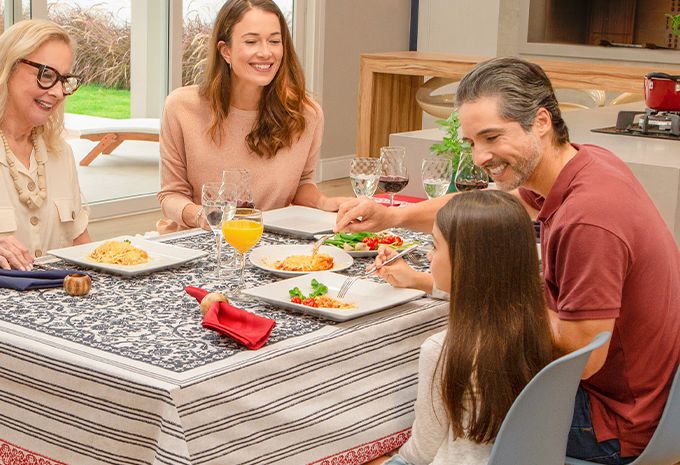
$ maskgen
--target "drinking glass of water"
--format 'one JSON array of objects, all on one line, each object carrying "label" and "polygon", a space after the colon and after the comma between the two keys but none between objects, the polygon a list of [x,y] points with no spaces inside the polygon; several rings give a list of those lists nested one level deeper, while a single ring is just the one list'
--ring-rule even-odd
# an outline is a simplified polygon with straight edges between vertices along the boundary
[{"label": "drinking glass of water", "polygon": [[216,243],[216,267],[217,277],[219,278],[221,274],[221,261],[222,223],[231,219],[234,215],[236,210],[237,192],[236,185],[231,183],[211,182],[207,182],[202,185],[202,196],[201,196],[204,213],[215,237]]},{"label": "drinking glass of water", "polygon": [[351,160],[350,165],[350,179],[355,195],[358,197],[364,196],[369,197],[373,196],[378,186],[378,182],[381,175],[381,163],[380,159],[365,157],[358,157]]},{"label": "drinking glass of water", "polygon": [[389,194],[390,200],[390,206],[394,206],[394,195],[404,189],[408,183],[409,177],[405,161],[406,152],[404,147],[398,146],[387,146],[380,148],[382,171],[379,181],[379,188],[383,191]]},{"label": "drinking glass of water", "polygon": [[451,159],[439,156],[434,156],[423,159],[421,167],[422,180],[427,197],[430,199],[442,196],[447,192],[451,182],[453,173]]}]

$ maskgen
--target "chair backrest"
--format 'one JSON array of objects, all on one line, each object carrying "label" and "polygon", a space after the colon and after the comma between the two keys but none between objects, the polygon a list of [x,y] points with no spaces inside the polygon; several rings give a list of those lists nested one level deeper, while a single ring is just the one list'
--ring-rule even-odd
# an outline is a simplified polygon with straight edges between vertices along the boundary
[{"label": "chair backrest", "polygon": [[604,332],[599,334],[586,346],[562,357],[545,366],[525,387],[514,402],[504,420],[494,443],[488,465],[563,465],[568,436],[572,420],[576,392],[584,369],[591,352],[602,346],[611,336],[611,332]]},{"label": "chair backrest", "polygon": [[631,465],[672,465],[680,461],[680,365],[676,370],[674,379],[670,390],[668,399],[658,425],[650,441],[644,451]]},{"label": "chair backrest", "polygon": [[606,94],[603,90],[597,89],[586,89],[564,88],[555,88],[554,91],[561,109],[569,108],[570,105],[573,108],[593,108],[605,105]]}]

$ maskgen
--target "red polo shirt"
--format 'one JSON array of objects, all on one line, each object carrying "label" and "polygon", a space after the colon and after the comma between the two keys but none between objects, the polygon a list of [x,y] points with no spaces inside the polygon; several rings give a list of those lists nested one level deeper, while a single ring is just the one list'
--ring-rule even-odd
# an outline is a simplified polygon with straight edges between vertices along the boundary
[{"label": "red polo shirt", "polygon": [[605,149],[590,145],[573,145],[579,152],[565,166],[545,199],[525,189],[519,189],[524,200],[540,210],[538,220],[543,224],[541,241],[543,268],[548,305],[564,320],[616,319],[607,358],[602,369],[582,383],[590,398],[593,425],[598,442],[614,438],[620,440],[622,456],[635,456],[641,453],[654,432],[668,395],[673,375],[680,361],[680,252],[669,230],[647,194],[624,162]]}]

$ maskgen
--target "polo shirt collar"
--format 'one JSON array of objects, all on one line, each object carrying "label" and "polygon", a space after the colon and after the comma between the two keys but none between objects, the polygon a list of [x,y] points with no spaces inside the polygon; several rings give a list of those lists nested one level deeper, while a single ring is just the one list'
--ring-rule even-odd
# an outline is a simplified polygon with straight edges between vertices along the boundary
[{"label": "polo shirt collar", "polygon": [[590,152],[581,149],[582,146],[578,144],[571,144],[577,151],[576,155],[570,160],[566,164],[559,174],[543,203],[542,207],[538,215],[537,219],[542,222],[548,222],[552,216],[562,204],[569,192],[572,183],[577,174],[591,162],[593,156]]}]

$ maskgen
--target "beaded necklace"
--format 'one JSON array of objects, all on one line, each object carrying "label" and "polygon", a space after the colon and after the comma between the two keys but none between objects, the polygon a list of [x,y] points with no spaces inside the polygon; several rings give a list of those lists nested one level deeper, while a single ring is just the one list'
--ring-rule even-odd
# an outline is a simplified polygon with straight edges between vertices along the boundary
[{"label": "beaded necklace", "polygon": [[47,196],[47,192],[45,178],[45,167],[46,157],[42,150],[38,150],[37,137],[35,130],[32,131],[30,136],[34,151],[37,164],[37,179],[38,191],[34,193],[26,189],[19,184],[19,174],[16,164],[17,162],[16,157],[11,150],[7,140],[2,130],[0,130],[0,137],[4,146],[5,153],[10,174],[15,188],[19,196],[20,201],[26,205],[30,209],[39,209]]}]

